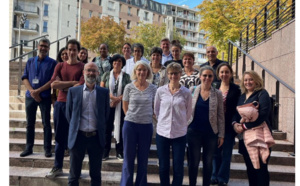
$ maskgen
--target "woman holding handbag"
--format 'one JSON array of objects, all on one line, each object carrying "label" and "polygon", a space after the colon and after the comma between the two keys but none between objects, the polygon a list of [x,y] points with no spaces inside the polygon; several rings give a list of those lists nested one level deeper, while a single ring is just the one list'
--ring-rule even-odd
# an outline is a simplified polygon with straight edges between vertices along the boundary
[{"label": "woman holding handbag", "polygon": [[116,156],[119,160],[123,161],[123,150],[122,129],[125,115],[122,109],[122,98],[124,90],[126,85],[131,82],[130,76],[121,70],[125,66],[126,62],[125,58],[119,54],[115,54],[109,61],[113,69],[103,74],[102,79],[100,86],[103,87],[108,88],[110,92],[110,112],[108,121],[106,125],[106,135],[105,133],[106,138],[104,151],[102,160],[108,160],[109,154],[111,147],[111,142],[112,132],[114,128],[114,136],[116,140]]},{"label": "woman holding handbag", "polygon": [[[241,83],[241,88],[242,94],[239,99],[237,106],[251,103],[257,101],[259,105],[258,110],[258,117],[255,121],[251,122],[240,123],[241,117],[237,112],[233,119],[233,128],[238,134],[241,134],[248,130],[252,129],[259,126],[265,122],[271,133],[271,127],[268,118],[271,108],[271,104],[268,92],[263,88],[263,80],[256,72],[251,70],[252,71],[245,71],[242,78]],[[268,161],[270,157],[270,153],[267,159],[265,164],[260,158],[259,161],[260,168],[256,169],[253,165],[248,152],[245,145],[243,138],[239,135],[239,153],[243,155],[244,159],[247,169],[248,180],[250,186],[268,186],[270,181],[268,169]]]},{"label": "woman holding handbag", "polygon": [[236,134],[232,127],[232,119],[236,112],[236,108],[238,100],[241,94],[241,91],[239,86],[231,82],[233,75],[233,71],[231,67],[228,63],[223,63],[218,66],[216,73],[218,79],[222,81],[216,84],[216,88],[222,92],[224,109],[225,121],[225,136],[223,145],[219,148],[217,148],[214,155],[213,164],[213,169],[211,181],[211,185],[217,184],[220,186],[225,186],[229,182],[230,172],[230,167],[233,147],[235,143],[235,138]]}]

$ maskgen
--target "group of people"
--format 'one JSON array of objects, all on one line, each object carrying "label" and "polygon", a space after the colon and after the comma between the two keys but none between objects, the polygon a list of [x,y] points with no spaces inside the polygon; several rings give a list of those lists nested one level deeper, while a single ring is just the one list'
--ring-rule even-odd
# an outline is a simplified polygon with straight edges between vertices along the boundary
[{"label": "group of people", "polygon": [[[147,185],[147,172],[148,158],[153,135],[155,135],[158,159],[160,183],[163,186],[171,185],[178,186],[182,185],[184,174],[184,159],[187,154],[189,182],[191,186],[196,185],[200,161],[202,158],[203,166],[202,174],[204,186],[212,184],[227,185],[229,181],[231,158],[236,135],[239,135],[239,152],[243,155],[247,168],[249,182],[250,186],[264,186],[269,185],[268,163],[260,161],[260,168],[254,167],[244,142],[243,133],[266,122],[270,128],[268,114],[271,108],[268,92],[264,89],[261,77],[254,71],[245,71],[240,86],[233,83],[233,70],[228,63],[217,59],[218,52],[216,48],[212,46],[207,47],[206,52],[208,62],[198,67],[194,63],[195,59],[193,53],[186,52],[181,56],[182,47],[177,39],[171,42],[168,38],[163,38],[160,47],[152,47],[150,54],[150,61],[143,57],[144,51],[143,45],[139,43],[125,43],[122,49],[123,55],[117,54],[109,56],[109,45],[103,43],[99,45],[99,56],[88,62],[88,52],[86,48],[81,47],[79,42],[74,39],[69,40],[64,48],[60,50],[56,61],[48,57],[50,43],[48,39],[40,39],[38,46],[39,55],[29,59],[26,65],[22,79],[27,89],[26,96],[27,131],[26,140],[26,149],[19,155],[23,157],[33,154],[35,118],[37,107],[40,107],[44,129],[44,143],[45,157],[51,157],[51,141],[52,137],[50,121],[51,100],[55,100],[53,114],[55,137],[55,159],[53,169],[45,176],[52,179],[62,174],[64,155],[65,150],[69,148],[70,158],[69,185],[78,185],[84,156],[88,151],[91,185],[101,185],[101,170],[102,162],[110,158],[112,131],[116,147],[116,159],[123,161],[120,186],[132,186],[136,156],[137,158],[137,170],[135,185],[143,186]],[[241,117],[235,107],[256,101],[260,104],[258,109],[259,115],[256,121],[241,121]],[[173,180],[170,182],[170,154],[172,154],[172,164]],[[55,98],[51,97],[51,88]]]}]

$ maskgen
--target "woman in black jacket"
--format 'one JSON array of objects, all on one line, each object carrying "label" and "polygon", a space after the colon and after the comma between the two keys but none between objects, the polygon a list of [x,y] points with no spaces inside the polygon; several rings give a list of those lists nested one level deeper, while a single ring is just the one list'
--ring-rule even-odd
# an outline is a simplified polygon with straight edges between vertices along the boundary
[{"label": "woman in black jacket", "polygon": [[[254,122],[250,122],[240,123],[241,116],[238,113],[234,115],[233,121],[233,125],[234,129],[237,133],[242,134],[246,130],[256,127],[260,125],[264,122],[266,122],[271,133],[271,128],[270,123],[268,119],[269,113],[270,115],[271,105],[270,98],[268,93],[263,87],[263,81],[259,75],[254,71],[245,71],[241,81],[241,88],[242,94],[239,99],[237,106],[242,105],[256,101],[260,104],[258,110],[259,116]],[[270,153],[266,161],[265,165],[259,157],[260,168],[256,169],[254,168],[243,140],[242,135],[238,135],[239,139],[239,153],[243,155],[244,159],[247,169],[248,180],[250,186],[269,186],[270,179],[268,169],[268,161],[270,157]],[[271,154],[271,150],[269,148],[270,152]]]},{"label": "woman in black jacket", "polygon": [[224,109],[225,119],[225,136],[223,145],[215,151],[213,162],[213,170],[211,180],[211,184],[225,185],[229,182],[230,172],[230,167],[233,145],[234,147],[236,133],[232,127],[232,119],[236,111],[236,106],[239,98],[241,94],[241,91],[239,86],[231,82],[231,80],[233,77],[233,71],[231,67],[228,63],[223,63],[218,66],[216,73],[218,79],[222,81],[216,84],[216,88],[222,92],[223,98]]}]

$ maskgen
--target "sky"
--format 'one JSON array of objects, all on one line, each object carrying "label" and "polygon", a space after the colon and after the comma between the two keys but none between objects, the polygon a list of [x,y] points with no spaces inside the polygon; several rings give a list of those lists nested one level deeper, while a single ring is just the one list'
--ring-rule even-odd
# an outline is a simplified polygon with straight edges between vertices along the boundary
[{"label": "sky", "polygon": [[189,8],[193,9],[193,8],[202,3],[203,0],[154,0],[160,3],[162,3],[166,4],[170,3],[178,5],[184,5],[184,4],[189,6]]}]

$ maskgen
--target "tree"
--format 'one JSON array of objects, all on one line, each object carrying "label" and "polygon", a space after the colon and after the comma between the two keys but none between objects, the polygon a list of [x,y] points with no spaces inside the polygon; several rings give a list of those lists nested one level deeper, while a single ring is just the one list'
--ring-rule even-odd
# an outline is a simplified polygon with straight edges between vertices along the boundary
[{"label": "tree", "polygon": [[[144,47],[144,57],[149,58],[151,49],[156,46],[160,47],[160,40],[165,37],[166,29],[166,25],[164,24],[160,25],[156,24],[145,23],[141,22],[138,26],[135,26],[131,29],[133,33],[131,39],[132,39],[132,43],[141,43]],[[178,39],[182,45],[184,45],[186,41],[174,28],[173,37],[174,39]]]},{"label": "tree", "polygon": [[82,23],[81,30],[81,45],[94,52],[99,54],[98,49],[99,45],[102,43],[107,43],[109,47],[109,52],[112,53],[121,53],[122,47],[126,40],[125,38],[126,32],[124,23],[122,21],[120,24],[116,23],[113,19],[108,17],[104,17],[101,19],[97,17],[93,16],[87,21]]},{"label": "tree", "polygon": [[206,31],[206,36],[208,39],[208,44],[216,46],[219,51],[219,56],[223,52],[227,53],[228,43],[228,38],[232,41],[238,41],[240,33],[242,30],[257,14],[266,4],[269,0],[213,0],[204,0],[201,4],[196,7],[199,9],[198,13],[201,18],[200,23],[200,29]]}]

